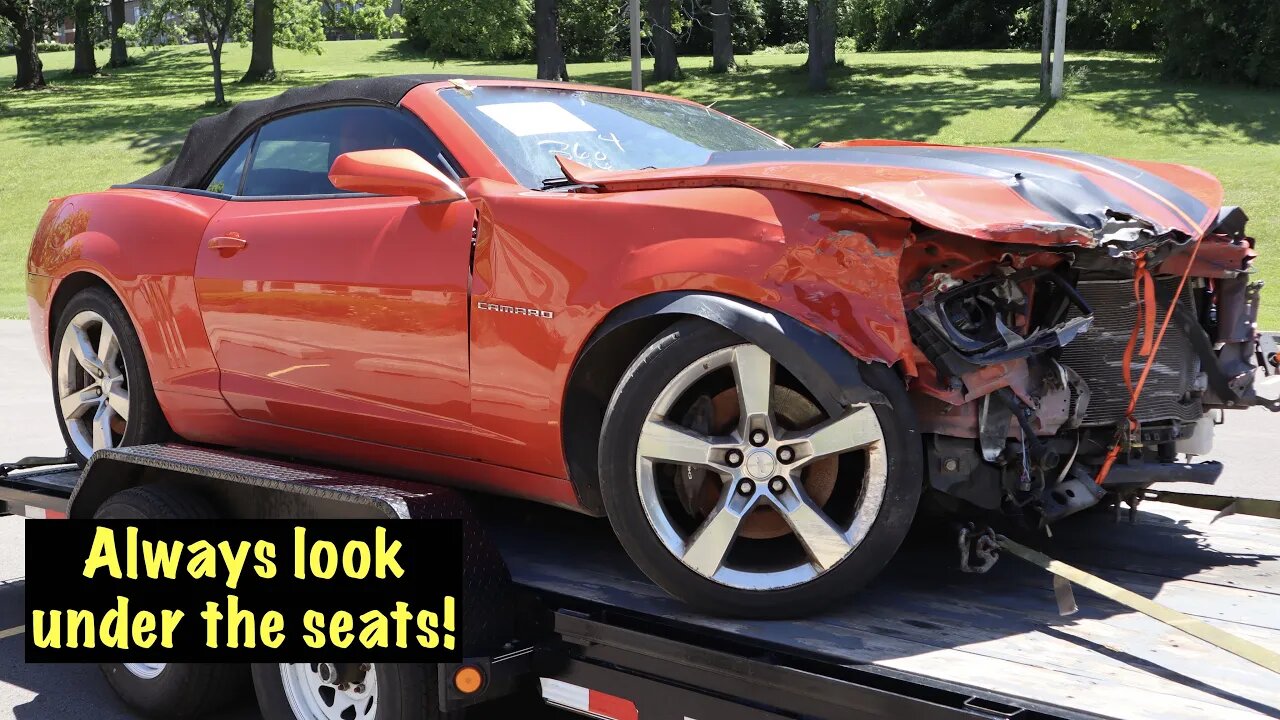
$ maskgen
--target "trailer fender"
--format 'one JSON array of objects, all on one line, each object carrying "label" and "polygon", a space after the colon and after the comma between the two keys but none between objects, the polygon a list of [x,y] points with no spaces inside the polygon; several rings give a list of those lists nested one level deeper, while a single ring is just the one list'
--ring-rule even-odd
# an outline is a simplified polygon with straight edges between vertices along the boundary
[{"label": "trailer fender", "polygon": [[304,465],[182,445],[163,444],[97,450],[91,458],[69,500],[68,518],[89,520],[108,497],[131,487],[153,484],[177,485],[196,493],[212,503],[222,518],[258,520],[347,519],[403,520],[458,519],[463,520],[463,652],[468,655],[485,655],[497,650],[514,636],[514,589],[507,566],[462,495],[453,490],[429,484]]}]

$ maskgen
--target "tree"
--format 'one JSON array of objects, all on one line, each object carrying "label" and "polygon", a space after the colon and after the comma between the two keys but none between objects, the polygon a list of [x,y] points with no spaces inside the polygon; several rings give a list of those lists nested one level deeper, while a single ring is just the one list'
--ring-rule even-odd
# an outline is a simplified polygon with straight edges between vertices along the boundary
[{"label": "tree", "polygon": [[75,0],[73,8],[75,26],[74,49],[74,65],[71,74],[89,76],[97,74],[98,68],[96,63],[95,50],[94,28],[96,17],[96,5],[94,0]]},{"label": "tree", "polygon": [[808,73],[808,86],[811,91],[823,91],[828,89],[828,72],[835,60],[836,0],[808,0],[808,43],[809,47],[806,65]]},{"label": "tree", "polygon": [[404,30],[404,18],[399,14],[388,14],[392,0],[353,0],[349,2],[342,0],[322,0],[321,5],[322,31],[335,39],[352,39],[363,38],[384,39]]},{"label": "tree", "polygon": [[110,0],[109,8],[110,16],[109,32],[111,41],[110,59],[107,66],[112,68],[125,66],[129,64],[126,41],[120,34],[120,29],[124,23],[124,0]]},{"label": "tree", "polygon": [[721,11],[721,0],[683,0],[683,8],[678,12],[676,21],[686,27],[677,29],[678,42],[677,48],[680,55],[712,55],[714,60],[717,43],[716,34],[721,24],[718,20],[727,20],[727,55],[731,60],[738,54],[750,54],[763,43],[766,29],[760,1],[756,0],[727,0],[727,14]]},{"label": "tree", "polygon": [[535,0],[535,52],[537,60],[537,78],[547,80],[568,80],[569,78],[559,34],[559,17],[557,0]]},{"label": "tree", "polygon": [[274,18],[275,6],[274,0],[253,0],[252,23],[252,47],[250,64],[240,82],[245,83],[275,80],[276,75],[273,50],[274,46],[275,26]]},{"label": "tree", "polygon": [[526,56],[530,50],[532,5],[530,0],[404,0],[403,7],[406,37],[413,46],[423,50],[433,59],[457,58],[478,59],[511,59]]},{"label": "tree", "polygon": [[675,35],[672,28],[671,11],[671,0],[648,0],[648,11],[650,22],[650,31],[651,51],[654,58],[653,82],[659,82],[681,79],[682,75],[677,56]]},{"label": "tree", "polygon": [[557,0],[558,35],[566,60],[591,61],[623,58],[629,51],[629,38],[624,42],[623,34],[629,34],[627,29],[629,22],[627,4],[618,0]]},{"label": "tree", "polygon": [[31,0],[0,0],[0,17],[12,24],[15,38],[16,76],[13,88],[21,90],[37,89],[45,87],[42,62],[39,57],[37,45],[39,38],[38,26],[35,10]]},{"label": "tree", "polygon": [[245,83],[270,81],[276,78],[273,48],[278,47],[320,54],[320,43],[324,38],[323,14],[321,4],[315,0],[253,0],[251,40],[252,47],[250,66],[240,82]]},{"label": "tree", "polygon": [[728,72],[736,69],[736,62],[734,58],[733,39],[733,21],[730,4],[730,0],[712,0],[711,7],[713,18],[713,39],[712,48],[713,60],[712,71],[719,73]]},{"label": "tree", "polygon": [[155,45],[171,41],[176,37],[191,37],[205,44],[211,57],[213,67],[214,105],[226,105],[222,74],[222,50],[228,38],[241,36],[248,30],[250,23],[248,6],[239,0],[153,0],[144,14],[139,29],[144,42]]},{"label": "tree", "polygon": [[[778,46],[807,41],[807,8],[808,0],[759,0],[765,28],[764,42],[768,45]],[[875,0],[865,0],[870,3]]]},{"label": "tree", "polygon": [[1218,82],[1244,82],[1261,86],[1280,87],[1280,7],[1272,0],[1200,0],[1178,4],[1167,3],[1160,8],[1158,17],[1163,20],[1165,40],[1162,54],[1165,71],[1174,77],[1193,78]]}]

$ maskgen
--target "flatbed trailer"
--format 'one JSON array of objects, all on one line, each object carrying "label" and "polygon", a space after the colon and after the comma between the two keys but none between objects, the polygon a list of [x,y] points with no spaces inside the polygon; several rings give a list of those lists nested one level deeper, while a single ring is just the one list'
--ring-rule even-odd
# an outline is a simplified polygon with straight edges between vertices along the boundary
[{"label": "flatbed trailer", "polygon": [[[465,496],[474,516],[501,554],[524,607],[532,608],[543,630],[506,654],[484,659],[486,671],[517,695],[506,702],[541,702],[592,717],[631,720],[818,718],[1209,718],[1221,720],[1280,716],[1280,676],[1096,595],[1081,593],[1078,614],[1060,617],[1049,574],[1009,556],[983,575],[961,573],[954,540],[923,533],[913,536],[881,577],[839,609],[804,619],[769,621],[727,619],[696,613],[649,582],[626,557],[605,522],[550,508],[496,498]],[[1141,594],[1262,645],[1280,648],[1280,520],[1244,515],[1216,519],[1214,511],[1149,500],[1120,527],[1109,513],[1086,513],[1059,524],[1043,551]],[[116,462],[173,466],[174,457],[212,482],[254,485],[255,481],[299,483],[318,495],[367,486],[370,497],[394,498],[403,481],[189,448],[158,446],[158,451],[114,450]],[[0,481],[0,511],[32,517],[63,517],[83,474],[72,466],[14,471]],[[458,708],[457,698],[444,697],[442,707]]]}]

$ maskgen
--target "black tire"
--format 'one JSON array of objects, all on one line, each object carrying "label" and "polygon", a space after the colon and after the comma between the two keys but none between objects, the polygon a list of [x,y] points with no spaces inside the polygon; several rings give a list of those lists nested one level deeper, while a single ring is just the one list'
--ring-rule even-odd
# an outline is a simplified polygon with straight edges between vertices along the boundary
[{"label": "black tire", "polygon": [[[434,665],[406,663],[373,664],[372,672],[376,673],[377,692],[378,696],[375,720],[443,720],[439,708],[438,682]],[[291,708],[285,693],[280,664],[255,662],[252,666],[252,676],[260,710],[264,720],[313,720],[310,718],[299,718]]]},{"label": "black tire", "polygon": [[884,436],[887,456],[887,477],[884,501],[865,539],[841,562],[807,582],[782,589],[746,590],[717,583],[690,569],[667,549],[650,525],[636,486],[635,460],[640,430],[657,396],[686,367],[713,352],[745,342],[742,338],[716,325],[700,320],[686,320],[672,326],[642,352],[620,380],[605,416],[600,444],[600,484],[606,511],[615,532],[630,557],[651,580],[690,605],[720,615],[748,617],[792,617],[812,613],[858,590],[883,569],[907,535],[924,486],[919,467],[921,448],[908,399],[902,382],[888,366],[861,363],[862,380],[888,398],[888,406],[877,404],[874,408]]},{"label": "black tire", "polygon": [[[100,667],[107,681],[125,704],[147,717],[163,719],[182,719],[203,717],[244,699],[247,694],[248,674],[243,664],[185,663],[167,663],[158,675],[148,679],[136,674],[122,663],[102,663]],[[213,506],[200,496],[180,488],[154,485],[126,489],[108,498],[95,512],[95,518],[132,520],[149,519],[214,519],[218,516]]]},{"label": "black tire", "polygon": [[123,490],[108,497],[97,509],[94,514],[95,519],[121,519],[130,520],[153,519],[167,519],[188,520],[217,519],[219,515],[211,503],[203,497],[183,488],[165,485],[144,485]]},{"label": "black tire", "polygon": [[[118,298],[105,287],[90,287],[74,295],[61,310],[55,326],[51,345],[53,364],[51,375],[51,386],[56,409],[59,401],[58,359],[67,326],[79,312],[90,310],[102,316],[115,331],[125,363],[129,394],[129,420],[118,446],[142,445],[167,440],[171,432],[154,393],[148,366],[136,331],[125,309]],[[62,415],[58,411],[59,426],[72,459],[81,466],[87,463],[88,457],[76,447]]]}]

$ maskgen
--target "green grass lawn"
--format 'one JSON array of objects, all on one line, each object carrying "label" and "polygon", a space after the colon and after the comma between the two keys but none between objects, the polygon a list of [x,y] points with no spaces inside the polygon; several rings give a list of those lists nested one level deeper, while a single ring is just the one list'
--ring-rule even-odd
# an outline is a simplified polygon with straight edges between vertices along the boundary
[{"label": "green grass lawn", "polygon": [[[1275,184],[1280,168],[1280,92],[1163,81],[1154,59],[1120,54],[1091,54],[1069,58],[1069,97],[1051,106],[1037,98],[1038,55],[1029,52],[967,52],[848,54],[829,94],[814,95],[805,91],[800,56],[760,55],[745,57],[740,72],[725,76],[710,75],[708,58],[683,58],[687,81],[649,88],[706,102],[798,145],[851,137],[879,137],[961,144],[1013,144],[1055,146],[1126,157],[1192,164],[1216,173],[1226,186],[1228,202],[1246,207],[1261,248],[1260,276],[1272,281],[1263,312],[1262,326],[1280,329],[1280,296],[1273,280],[1280,275],[1280,197]],[[141,64],[97,79],[70,79],[71,53],[45,54],[43,59],[52,90],[34,93],[0,92],[0,316],[15,317],[25,314],[22,273],[29,239],[48,198],[130,181],[168,161],[193,119],[216,110],[204,105],[212,96],[209,58],[201,45],[138,53]],[[283,81],[268,85],[227,87],[232,102],[278,93],[287,87],[344,77],[415,72],[474,73],[532,77],[534,66],[452,62],[437,65],[404,53],[391,41],[326,42],[321,56],[275,51]],[[626,63],[571,64],[574,80],[621,87],[630,81]],[[249,62],[249,49],[231,46],[224,59],[229,80],[237,79]],[[7,85],[14,72],[13,57],[0,58],[0,83]]]}]

